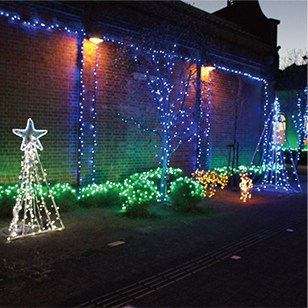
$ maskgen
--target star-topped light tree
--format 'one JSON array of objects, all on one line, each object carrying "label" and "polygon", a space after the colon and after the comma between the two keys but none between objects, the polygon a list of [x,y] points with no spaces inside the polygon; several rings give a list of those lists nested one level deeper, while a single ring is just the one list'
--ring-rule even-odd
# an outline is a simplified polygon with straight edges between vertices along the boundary
[{"label": "star-topped light tree", "polygon": [[[13,133],[22,138],[23,138],[20,150],[24,151],[24,156],[21,165],[21,173],[19,177],[20,181],[18,195],[16,199],[16,203],[13,209],[13,217],[9,229],[10,235],[8,241],[18,238],[45,232],[60,230],[64,229],[64,226],[47,180],[37,149],[42,151],[43,147],[39,139],[47,133],[47,130],[36,130],[34,126],[33,120],[29,118],[25,129],[13,129]],[[45,200],[46,193],[48,197],[48,203]],[[23,208],[23,210],[20,216],[20,212]]]}]

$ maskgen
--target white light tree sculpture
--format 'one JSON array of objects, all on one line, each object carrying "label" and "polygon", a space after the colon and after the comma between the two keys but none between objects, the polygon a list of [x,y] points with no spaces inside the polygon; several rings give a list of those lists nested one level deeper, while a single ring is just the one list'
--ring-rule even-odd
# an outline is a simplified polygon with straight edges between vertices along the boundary
[{"label": "white light tree sculpture", "polygon": [[[302,192],[291,151],[281,116],[280,109],[279,99],[276,97],[271,110],[265,123],[264,128],[251,161],[249,168],[253,165],[257,153],[262,149],[259,168],[263,171],[261,179],[254,184],[254,188],[258,190],[282,192],[286,193],[293,192]],[[282,149],[284,139],[290,154],[291,166],[294,177],[297,183],[296,187],[292,186],[289,180],[288,171],[286,167],[286,158]],[[262,140],[263,144],[261,145]]]},{"label": "white light tree sculpture", "polygon": [[[20,150],[24,151],[24,156],[21,165],[21,171],[18,195],[16,199],[16,203],[13,209],[13,218],[9,228],[10,236],[6,239],[10,240],[40,233],[65,229],[60,217],[59,212],[53,197],[52,192],[47,181],[46,174],[43,168],[37,149],[44,150],[38,138],[47,134],[47,130],[36,130],[34,126],[33,120],[29,118],[25,129],[13,129],[13,133],[23,138]],[[45,201],[43,192],[46,187],[49,201],[47,205]],[[23,208],[23,214],[19,214]]]}]

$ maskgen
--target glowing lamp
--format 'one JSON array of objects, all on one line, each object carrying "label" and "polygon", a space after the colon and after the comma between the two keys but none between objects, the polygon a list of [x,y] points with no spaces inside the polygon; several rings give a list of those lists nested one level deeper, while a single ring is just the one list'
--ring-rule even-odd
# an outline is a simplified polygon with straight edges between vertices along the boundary
[{"label": "glowing lamp", "polygon": [[100,38],[96,36],[92,37],[91,36],[89,40],[95,44],[97,45],[98,44],[104,41],[103,40],[103,39]]},{"label": "glowing lamp", "polygon": [[206,70],[208,72],[212,71],[216,69],[214,66],[206,66],[208,67],[203,67],[205,71]]},{"label": "glowing lamp", "polygon": [[201,69],[201,76],[204,80],[204,78],[208,78],[210,72],[216,69],[214,66],[202,66]]}]

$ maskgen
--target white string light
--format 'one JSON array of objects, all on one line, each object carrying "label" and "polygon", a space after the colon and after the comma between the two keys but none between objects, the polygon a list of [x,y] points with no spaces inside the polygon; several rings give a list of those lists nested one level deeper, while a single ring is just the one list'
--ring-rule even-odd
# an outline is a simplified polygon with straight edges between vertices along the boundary
[{"label": "white string light", "polygon": [[[291,151],[281,117],[279,100],[276,96],[272,109],[265,123],[264,128],[258,143],[257,147],[250,164],[249,169],[253,165],[256,154],[259,150],[262,141],[263,139],[263,149],[260,161],[260,166],[263,170],[263,177],[253,186],[258,190],[266,190],[284,192],[288,193],[291,192],[302,192]],[[290,153],[291,165],[294,177],[297,184],[297,188],[292,187],[289,182],[288,172],[286,166],[286,158],[283,150],[282,152],[283,136],[287,144],[288,149]]]},{"label": "white string light", "polygon": [[98,80],[97,76],[98,66],[98,45],[96,45],[95,61],[95,65],[93,73],[94,75],[94,94],[92,100],[92,117],[93,121],[92,128],[93,132],[92,133],[93,143],[91,153],[91,162],[92,166],[91,181],[94,185],[96,179],[96,175],[95,156],[95,152],[97,145],[97,112],[96,108],[97,102]]},{"label": "white string light", "polygon": [[[79,139],[78,158],[77,171],[79,179],[79,185],[82,186],[83,180],[81,176],[81,163],[83,155],[84,147],[85,125],[83,111],[85,100],[85,86],[83,82],[83,70],[84,62],[83,45],[81,48],[82,57],[81,55],[80,81],[81,87],[79,103]],[[56,23],[47,25],[48,24],[37,19],[34,21],[28,21],[15,14],[0,10],[0,15],[22,25],[34,28],[41,28],[49,31],[54,30],[64,31],[68,33],[79,34],[86,37],[86,34],[82,28],[78,29],[73,29]],[[155,55],[161,55],[165,57],[172,55],[173,58],[178,58],[188,62],[201,63],[200,59],[180,55],[175,53],[176,43],[170,55],[166,51],[153,48],[138,47],[131,43],[129,47],[139,53],[142,49],[145,52],[150,52],[155,58]],[[251,75],[251,74],[228,68],[214,64],[216,68],[224,71],[241,75],[256,81],[262,81],[264,85],[265,103],[263,107],[263,116],[267,117],[268,101],[268,84],[265,79]],[[202,134],[207,138],[206,151],[206,156],[209,156],[210,112],[211,101],[209,96],[210,88],[208,88],[208,99],[205,117],[206,123],[206,127]],[[95,182],[95,163],[94,161],[97,136],[96,127],[96,111],[93,110],[93,123],[92,127],[93,131],[92,135],[93,139],[92,156],[91,160],[92,168],[92,182]],[[189,142],[196,137],[198,150],[197,159],[197,165],[200,165],[200,159],[202,154],[201,143],[202,137],[200,131],[199,134],[184,134]],[[103,36],[103,41],[115,43],[121,46],[125,46],[125,42],[115,38]],[[96,81],[95,86],[95,90],[97,90],[97,75],[96,71],[98,62],[95,63],[95,75]],[[166,147],[172,147],[167,142]],[[168,93],[172,91],[169,86]],[[179,138],[176,134],[172,136]],[[158,92],[155,94],[159,95],[162,94]],[[172,69],[169,73],[173,74]],[[174,63],[170,67],[171,69],[174,65]],[[202,110],[202,119],[204,116]],[[183,140],[178,143],[182,144]],[[187,132],[190,131],[188,127]]]},{"label": "white string light", "polygon": [[[15,205],[13,209],[13,218],[9,228],[10,236],[6,239],[9,241],[13,239],[50,231],[63,230],[64,228],[60,215],[47,180],[46,172],[43,168],[37,149],[44,150],[39,139],[47,133],[47,130],[36,130],[32,119],[28,119],[27,125],[25,129],[13,129],[13,133],[23,138],[21,149],[24,153],[24,157],[21,164],[22,168],[21,173],[19,177],[20,183],[18,194]],[[48,206],[44,199],[43,186],[44,184],[51,204]],[[19,214],[23,208],[23,216]]]}]

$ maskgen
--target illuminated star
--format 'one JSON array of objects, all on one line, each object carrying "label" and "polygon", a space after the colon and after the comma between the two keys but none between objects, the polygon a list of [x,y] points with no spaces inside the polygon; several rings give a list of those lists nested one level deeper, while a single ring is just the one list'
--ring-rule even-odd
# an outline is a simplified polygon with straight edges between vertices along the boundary
[{"label": "illuminated star", "polygon": [[30,117],[27,122],[27,126],[24,130],[20,129],[13,129],[13,133],[20,137],[24,138],[23,139],[20,149],[24,152],[28,146],[32,144],[32,145],[41,150],[43,150],[43,147],[39,140],[39,138],[45,135],[49,131],[45,130],[36,130],[34,126],[33,120]]}]

